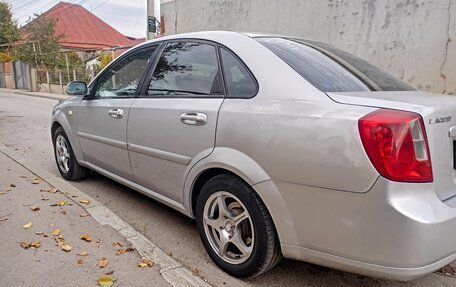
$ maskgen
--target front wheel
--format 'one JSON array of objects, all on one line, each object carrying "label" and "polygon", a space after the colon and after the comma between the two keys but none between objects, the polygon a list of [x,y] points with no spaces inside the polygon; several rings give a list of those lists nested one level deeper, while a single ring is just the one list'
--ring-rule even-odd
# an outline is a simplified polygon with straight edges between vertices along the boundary
[{"label": "front wheel", "polygon": [[247,277],[260,275],[270,269],[278,263],[282,257],[276,232],[271,217],[264,204],[256,193],[252,190],[250,186],[240,179],[231,175],[224,174],[215,177],[208,181],[204,186],[199,197],[197,205],[197,225],[204,247],[213,261],[225,272],[236,277]]},{"label": "front wheel", "polygon": [[77,161],[67,136],[65,132],[62,127],[58,127],[54,133],[53,138],[55,159],[60,173],[63,177],[67,180],[73,181],[81,179],[87,176],[88,170],[84,167],[79,165]]}]

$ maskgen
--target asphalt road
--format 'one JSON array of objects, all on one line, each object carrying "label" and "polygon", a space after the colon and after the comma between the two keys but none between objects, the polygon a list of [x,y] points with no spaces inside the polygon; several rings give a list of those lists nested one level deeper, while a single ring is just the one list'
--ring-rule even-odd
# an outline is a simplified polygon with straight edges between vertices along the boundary
[{"label": "asphalt road", "polygon": [[[155,201],[100,175],[93,175],[80,182],[72,182],[74,186],[103,203],[120,217],[142,233],[167,253],[187,267],[207,279],[209,283],[215,286],[456,286],[456,279],[436,274],[432,274],[410,282],[397,282],[381,280],[335,270],[297,261],[284,259],[281,263],[268,273],[254,279],[239,280],[228,275],[217,268],[206,254],[198,235],[194,221]],[[50,136],[50,120],[52,107],[56,104],[55,100],[6,93],[0,91],[0,144],[24,157],[27,162],[33,162],[40,165],[53,174],[58,174],[53,157],[53,151]]]}]

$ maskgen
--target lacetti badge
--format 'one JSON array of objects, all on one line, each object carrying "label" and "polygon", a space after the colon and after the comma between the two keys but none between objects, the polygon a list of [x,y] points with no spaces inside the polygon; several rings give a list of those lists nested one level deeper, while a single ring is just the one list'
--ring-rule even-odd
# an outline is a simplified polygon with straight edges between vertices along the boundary
[{"label": "lacetti badge", "polygon": [[435,124],[447,122],[451,121],[452,117],[453,116],[445,116],[447,117],[442,117],[433,119],[429,119],[429,124]]}]

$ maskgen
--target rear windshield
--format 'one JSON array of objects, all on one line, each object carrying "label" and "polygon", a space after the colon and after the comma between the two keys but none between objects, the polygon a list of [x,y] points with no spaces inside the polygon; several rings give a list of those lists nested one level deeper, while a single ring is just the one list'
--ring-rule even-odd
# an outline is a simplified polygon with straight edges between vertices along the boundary
[{"label": "rear windshield", "polygon": [[414,88],[399,80],[369,63],[348,53],[344,52],[326,44],[298,39],[271,37],[260,37],[255,39],[274,53],[294,69],[298,73],[318,89],[324,92],[348,92],[371,91],[406,91],[415,90]]}]

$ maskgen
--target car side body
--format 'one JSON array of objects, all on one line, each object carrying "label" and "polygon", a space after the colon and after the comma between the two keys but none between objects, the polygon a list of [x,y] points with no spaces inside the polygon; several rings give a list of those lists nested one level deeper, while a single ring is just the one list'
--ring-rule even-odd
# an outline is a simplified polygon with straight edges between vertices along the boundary
[{"label": "car side body", "polygon": [[[174,41],[199,41],[225,47],[243,62],[252,74],[257,85],[256,93],[250,98],[229,97],[224,94],[208,97],[143,97],[150,71],[146,69],[136,93],[130,97],[91,100],[80,97],[72,97],[57,104],[52,115],[52,134],[61,126],[65,132],[78,163],[157,200],[191,217],[195,218],[200,191],[207,181],[220,174],[230,174],[243,180],[259,196],[269,212],[276,230],[283,256],[356,273],[391,279],[409,280],[431,272],[456,259],[456,174],[453,164],[453,141],[456,137],[456,100],[451,97],[416,91],[348,92],[323,92],[310,83],[278,56],[253,38],[261,35],[230,32],[198,32],[160,38],[135,47],[114,61],[105,70],[134,52],[148,47]],[[419,114],[424,122],[432,164],[433,182],[397,182],[381,176],[366,153],[359,131],[359,119],[379,109],[398,110]],[[193,113],[208,116],[204,125],[182,123],[182,115],[189,114],[193,120]],[[122,120],[109,117],[105,112],[114,109],[122,110]]]}]

